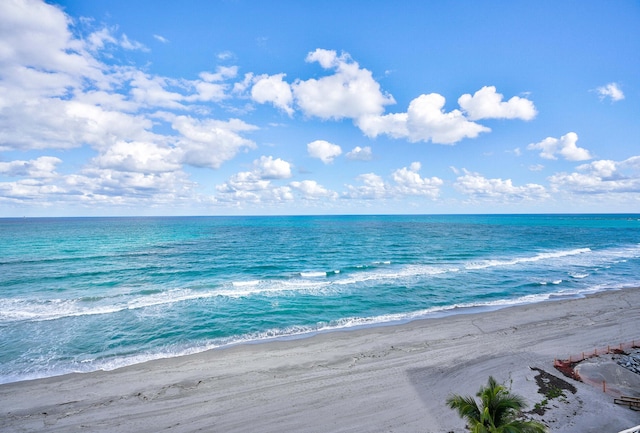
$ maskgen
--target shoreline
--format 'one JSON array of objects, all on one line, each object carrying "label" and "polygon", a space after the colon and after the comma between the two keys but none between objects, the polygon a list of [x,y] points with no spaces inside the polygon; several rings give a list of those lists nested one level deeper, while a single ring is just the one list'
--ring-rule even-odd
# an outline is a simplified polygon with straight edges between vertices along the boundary
[{"label": "shoreline", "polygon": [[237,346],[245,345],[266,344],[276,342],[312,338],[318,335],[337,332],[350,332],[381,327],[392,327],[405,325],[416,321],[442,319],[458,315],[490,313],[501,309],[573,299],[580,299],[603,292],[632,289],[632,287],[613,287],[609,288],[592,289],[564,294],[555,292],[532,295],[526,295],[512,299],[503,299],[475,304],[458,304],[435,307],[424,310],[407,313],[400,313],[369,317],[356,318],[356,324],[348,324],[353,319],[345,318],[346,324],[330,324],[318,329],[310,329],[297,332],[266,337],[249,337],[241,336],[228,342],[219,344],[215,342],[189,347],[180,351],[149,354],[134,355],[109,362],[98,363],[93,369],[57,372],[49,375],[40,375],[36,373],[29,377],[21,377],[16,380],[4,381],[0,379],[0,385],[59,377],[71,374],[88,374],[103,371],[113,371],[123,368],[154,361],[191,356],[214,350],[224,350]]},{"label": "shoreline", "polygon": [[[640,339],[640,288],[605,290],[579,298],[551,300],[501,308],[489,311],[458,313],[441,317],[417,319],[404,323],[340,329],[302,337],[232,345],[189,355],[153,360],[108,371],[69,374],[0,385],[0,431],[68,431],[83,426],[89,431],[156,432],[171,427],[173,431],[277,432],[355,431],[464,431],[464,423],[443,403],[450,393],[474,394],[490,375],[512,384],[513,391],[524,396],[531,407],[543,398],[536,391],[533,367],[544,369],[551,374],[564,378],[553,366],[553,361],[588,349]],[[582,383],[574,382],[581,400],[569,409],[578,415],[558,415],[550,427],[564,432],[617,431],[640,424],[640,413],[615,406],[610,397]]]}]

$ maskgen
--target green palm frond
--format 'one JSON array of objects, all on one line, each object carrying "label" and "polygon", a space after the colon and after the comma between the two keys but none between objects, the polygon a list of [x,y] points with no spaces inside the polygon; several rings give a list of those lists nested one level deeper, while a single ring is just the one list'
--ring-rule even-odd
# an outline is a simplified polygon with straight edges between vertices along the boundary
[{"label": "green palm frond", "polygon": [[480,388],[476,395],[481,402],[470,396],[451,395],[446,402],[449,407],[457,411],[461,418],[467,421],[469,429],[472,433],[543,433],[547,431],[544,425],[536,421],[525,421],[517,419],[522,409],[526,407],[524,399],[520,396],[512,393],[490,376],[487,385]]}]

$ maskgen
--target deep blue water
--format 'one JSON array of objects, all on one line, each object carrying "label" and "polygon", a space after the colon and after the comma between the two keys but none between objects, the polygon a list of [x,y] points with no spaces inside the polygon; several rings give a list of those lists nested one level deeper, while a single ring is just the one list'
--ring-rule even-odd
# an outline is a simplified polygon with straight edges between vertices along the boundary
[{"label": "deep blue water", "polygon": [[0,383],[72,372],[114,368],[155,358],[186,354],[235,343],[324,332],[356,326],[373,326],[460,311],[455,307],[493,308],[640,285],[640,215],[486,215],[478,216],[394,216],[82,218],[0,219]]}]

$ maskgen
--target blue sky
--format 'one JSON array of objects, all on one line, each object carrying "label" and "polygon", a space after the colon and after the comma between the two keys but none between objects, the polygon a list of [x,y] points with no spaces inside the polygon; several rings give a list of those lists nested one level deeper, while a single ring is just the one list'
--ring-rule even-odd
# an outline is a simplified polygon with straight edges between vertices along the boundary
[{"label": "blue sky", "polygon": [[364,213],[480,213],[639,212],[640,205],[640,4],[636,1],[443,2],[389,1],[133,1],[106,0],[49,2],[8,0],[0,3],[0,216],[359,214]]}]

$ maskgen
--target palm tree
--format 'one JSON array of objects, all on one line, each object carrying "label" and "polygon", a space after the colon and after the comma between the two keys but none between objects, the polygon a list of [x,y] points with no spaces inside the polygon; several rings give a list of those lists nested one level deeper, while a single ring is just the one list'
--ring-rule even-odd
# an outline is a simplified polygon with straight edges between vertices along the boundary
[{"label": "palm tree", "polygon": [[548,430],[542,423],[530,420],[521,420],[517,418],[521,410],[527,406],[521,396],[510,393],[505,387],[497,383],[495,379],[490,376],[486,387],[481,387],[476,396],[480,398],[480,404],[471,396],[453,395],[446,399],[447,405],[452,409],[457,410],[460,417],[466,420],[470,432],[475,433],[544,433]]}]

